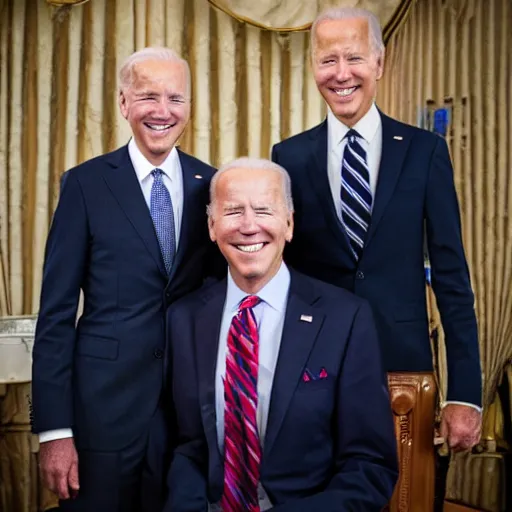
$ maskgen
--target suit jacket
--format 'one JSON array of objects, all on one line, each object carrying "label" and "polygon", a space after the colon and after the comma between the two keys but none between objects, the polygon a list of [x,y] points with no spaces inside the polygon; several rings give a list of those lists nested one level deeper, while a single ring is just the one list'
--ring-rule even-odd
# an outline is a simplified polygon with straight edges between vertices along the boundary
[{"label": "suit jacket", "polygon": [[445,333],[449,376],[447,400],[463,401],[479,405],[481,401],[481,375],[474,301],[462,242],[459,210],[448,149],[444,139],[432,133],[394,120],[381,113],[383,142],[381,162],[370,227],[360,259],[356,261],[349,248],[346,232],[335,211],[327,174],[327,122],[275,145],[271,158],[284,167],[291,175],[295,212],[294,238],[284,256],[288,264],[309,275],[352,291],[372,304],[382,347],[386,371],[433,371],[426,303],[424,257],[425,238],[431,263],[432,282]]},{"label": "suit jacket", "polygon": [[[35,432],[72,427],[77,448],[114,451],[121,449],[146,432],[157,405],[163,385],[164,326],[166,306],[183,295],[200,286],[206,276],[217,270],[211,265],[220,259],[209,255],[215,247],[208,238],[205,208],[208,201],[208,185],[215,169],[180,151],[179,157],[183,173],[184,203],[181,235],[171,275],[167,276],[150,213],[125,146],[113,152],[90,160],[70,170],[64,175],[60,197],[47,240],[40,308],[33,352],[33,428]],[[80,288],[84,293],[83,314],[75,327],[75,321]]]},{"label": "suit jacket", "polygon": [[[371,311],[366,302],[343,290],[292,271],[290,289],[279,355],[274,377],[260,473],[260,480],[277,512],[360,510],[380,511],[390,498],[397,478],[396,446],[389,398]],[[207,503],[220,501],[223,489],[223,456],[219,453],[216,426],[215,389],[216,354],[227,284],[223,281],[193,294],[170,307],[168,314],[174,405],[178,429],[178,443],[169,474],[170,495],[165,512],[206,511]],[[329,377],[305,382],[303,378],[305,368],[318,375],[324,367]],[[311,315],[312,322],[301,321],[301,315]]]}]

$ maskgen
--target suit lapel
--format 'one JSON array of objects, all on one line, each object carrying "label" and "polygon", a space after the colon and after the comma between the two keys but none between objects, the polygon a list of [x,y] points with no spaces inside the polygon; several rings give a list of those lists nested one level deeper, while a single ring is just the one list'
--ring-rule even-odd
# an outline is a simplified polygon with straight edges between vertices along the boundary
[{"label": "suit lapel", "polygon": [[380,113],[382,122],[382,152],[374,204],[372,215],[370,228],[366,238],[365,246],[368,246],[376,230],[385,210],[392,196],[402,169],[405,157],[410,143],[411,135],[407,125],[398,122]]},{"label": "suit lapel", "polygon": [[[316,194],[327,223],[334,235],[346,250],[348,254],[353,254],[349,247],[345,229],[338,216],[332,199],[332,195],[328,177],[327,161],[328,145],[327,139],[328,135],[327,124],[327,119],[311,133],[313,148],[307,168],[311,184]],[[305,211],[305,215],[311,214]]]},{"label": "suit lapel", "polygon": [[183,262],[189,247],[190,241],[195,238],[193,230],[198,228],[202,223],[206,223],[205,205],[203,196],[200,192],[203,184],[204,177],[193,168],[193,159],[188,155],[178,150],[183,180],[183,206],[182,221],[178,249],[169,280],[172,281],[174,276]]},{"label": "suit lapel", "polygon": [[[322,312],[312,306],[318,297],[309,283],[299,274],[292,271],[290,290],[277,365],[274,377],[263,454],[264,458],[267,458],[275,442],[294,392],[300,380],[310,353],[313,347],[324,318]],[[301,315],[311,316],[312,322],[301,320]]]},{"label": "suit lapel", "polygon": [[167,275],[153,223],[151,216],[130,158],[127,146],[125,146],[108,155],[107,160],[109,166],[104,176],[107,185],[138,234],[142,239],[147,249],[153,258],[163,276],[167,279]]},{"label": "suit lapel", "polygon": [[207,289],[202,297],[203,302],[195,318],[195,334],[194,338],[199,386],[199,397],[201,409],[201,414],[211,456],[217,455],[220,459],[220,454],[218,450],[216,419],[215,378],[219,336],[226,293],[226,279]]}]

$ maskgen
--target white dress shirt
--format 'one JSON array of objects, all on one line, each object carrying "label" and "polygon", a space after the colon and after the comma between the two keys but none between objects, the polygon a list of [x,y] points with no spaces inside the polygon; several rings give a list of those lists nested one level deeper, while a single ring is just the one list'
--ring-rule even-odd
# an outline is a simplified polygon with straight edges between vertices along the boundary
[{"label": "white dress shirt", "polygon": [[[283,262],[278,272],[256,295],[261,299],[260,303],[253,309],[258,327],[259,337],[259,362],[257,389],[258,396],[257,417],[257,422],[260,444],[264,446],[273,380],[280,347],[289,289],[290,283],[290,272]],[[232,319],[236,315],[240,303],[248,294],[242,291],[234,282],[230,273],[228,273],[227,286],[227,292],[221,324],[217,357],[215,393],[218,442],[220,453],[224,453],[224,380],[226,364],[227,338]],[[260,483],[258,491],[260,510],[268,510],[272,505]],[[220,510],[217,505],[212,505],[210,511]]]},{"label": "white dress shirt", "polygon": [[[341,174],[343,155],[347,140],[345,137],[350,128],[337,119],[329,109],[327,116],[328,142],[328,156],[327,160],[328,178],[335,207],[339,219],[342,220],[341,213]],[[381,118],[376,106],[373,103],[369,111],[352,127],[362,136],[358,140],[361,145],[366,152],[370,178],[370,187],[373,199],[375,196],[382,151],[382,127]]]},{"label": "white dress shirt", "polygon": [[[163,171],[163,182],[169,191],[173,205],[176,241],[176,249],[177,249],[180,235],[184,200],[183,181],[182,170],[177,150],[174,146],[173,148],[163,163],[157,167]],[[147,160],[138,148],[133,137],[128,144],[128,150],[130,158],[142,190],[142,191],[149,210],[150,206],[151,190],[154,179],[151,173],[156,167]],[[72,428],[62,428],[39,433],[39,443],[55,440],[73,437]]]}]

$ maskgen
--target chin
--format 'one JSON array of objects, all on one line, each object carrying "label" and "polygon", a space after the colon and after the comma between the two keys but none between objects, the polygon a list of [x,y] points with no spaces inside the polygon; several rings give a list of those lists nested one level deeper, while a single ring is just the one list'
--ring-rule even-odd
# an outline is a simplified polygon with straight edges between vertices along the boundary
[{"label": "chin", "polygon": [[247,280],[249,281],[256,280],[261,278],[263,274],[260,272],[256,270],[248,270],[246,271],[241,273],[242,277]]}]

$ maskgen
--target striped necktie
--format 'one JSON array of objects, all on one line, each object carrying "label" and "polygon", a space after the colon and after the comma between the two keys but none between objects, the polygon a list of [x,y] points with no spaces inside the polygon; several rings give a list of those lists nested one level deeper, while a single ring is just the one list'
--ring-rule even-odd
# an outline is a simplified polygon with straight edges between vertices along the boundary
[{"label": "striped necktie", "polygon": [[150,172],[154,179],[151,190],[150,203],[150,211],[160,247],[162,256],[167,273],[170,274],[176,249],[175,225],[173,207],[171,197],[169,192],[163,181],[163,171],[157,168]]},{"label": "striped necktie", "polygon": [[253,309],[261,300],[256,296],[248,296],[241,302],[238,312],[233,318],[228,334],[225,377],[224,382],[225,407],[224,414],[225,433],[224,446],[224,487],[221,506],[223,512],[259,512],[258,494],[257,490],[260,477],[261,450],[257,426],[257,413],[258,399],[257,390],[259,339],[258,331]]},{"label": "striped necktie", "polygon": [[366,234],[370,224],[371,217],[372,197],[369,178],[369,171],[365,151],[357,139],[361,137],[356,131],[351,129],[346,135],[347,141],[344,151],[341,170],[342,178],[341,192],[342,220],[349,238],[350,246],[356,259],[360,258],[364,244]]}]

